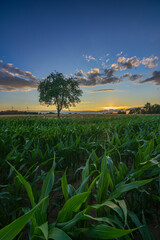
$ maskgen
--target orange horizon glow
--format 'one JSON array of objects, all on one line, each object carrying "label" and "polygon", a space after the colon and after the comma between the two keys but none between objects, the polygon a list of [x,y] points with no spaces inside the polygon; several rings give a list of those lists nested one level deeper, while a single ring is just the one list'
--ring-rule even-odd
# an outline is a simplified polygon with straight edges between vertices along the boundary
[{"label": "orange horizon glow", "polygon": [[[129,108],[143,107],[141,106],[114,106],[98,107],[90,108],[82,107],[84,108],[80,107],[76,106],[78,107],[72,107],[69,109],[62,109],[62,113],[64,110],[65,112],[76,111],[94,111],[117,110],[123,109],[125,110]],[[0,111],[13,111],[11,110],[20,111],[32,111],[30,112],[34,111],[38,112],[43,111],[56,111],[56,107],[55,106],[51,106],[47,107],[48,106],[44,106],[38,105],[40,106],[31,107],[27,106],[29,107],[8,107],[0,108]]]}]

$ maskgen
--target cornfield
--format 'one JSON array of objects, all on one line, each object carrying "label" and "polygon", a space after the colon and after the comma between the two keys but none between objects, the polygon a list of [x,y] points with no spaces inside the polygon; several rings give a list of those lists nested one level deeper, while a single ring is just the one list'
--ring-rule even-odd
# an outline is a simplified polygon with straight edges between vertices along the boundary
[{"label": "cornfield", "polygon": [[148,240],[159,239],[157,234],[160,230],[160,212],[159,208],[160,196],[160,115],[155,116],[110,116],[63,118],[61,120],[53,119],[31,118],[33,117],[0,119],[0,219],[0,239],[4,240],[19,239],[29,239],[34,240],[45,239],[66,240],[73,239],[117,239],[126,240],[137,239]]}]

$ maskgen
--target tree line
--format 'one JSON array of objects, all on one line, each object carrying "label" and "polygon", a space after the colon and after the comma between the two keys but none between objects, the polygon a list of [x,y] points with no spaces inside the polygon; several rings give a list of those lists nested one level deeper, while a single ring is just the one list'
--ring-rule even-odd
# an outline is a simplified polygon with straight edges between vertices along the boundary
[{"label": "tree line", "polygon": [[159,104],[155,104],[151,105],[150,103],[146,103],[144,107],[142,108],[138,107],[130,110],[129,114],[160,114],[160,106]]}]

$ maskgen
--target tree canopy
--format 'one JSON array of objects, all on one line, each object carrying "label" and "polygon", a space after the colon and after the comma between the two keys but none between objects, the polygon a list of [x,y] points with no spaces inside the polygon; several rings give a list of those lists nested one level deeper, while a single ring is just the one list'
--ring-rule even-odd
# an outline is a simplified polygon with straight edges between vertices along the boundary
[{"label": "tree canopy", "polygon": [[54,105],[56,106],[57,110],[58,117],[60,117],[60,113],[63,108],[69,109],[71,106],[75,106],[75,104],[80,102],[80,98],[78,97],[82,96],[82,90],[81,90],[77,81],[70,77],[66,79],[62,73],[55,72],[57,73],[51,73],[47,78],[40,82],[38,86],[38,90],[40,94],[39,97],[39,101],[41,104]]},{"label": "tree canopy", "polygon": [[128,113],[133,114],[160,114],[160,106],[159,104],[155,104],[151,105],[150,103],[146,103],[144,107],[143,108],[137,107],[139,108],[135,108],[129,111],[131,112]]}]

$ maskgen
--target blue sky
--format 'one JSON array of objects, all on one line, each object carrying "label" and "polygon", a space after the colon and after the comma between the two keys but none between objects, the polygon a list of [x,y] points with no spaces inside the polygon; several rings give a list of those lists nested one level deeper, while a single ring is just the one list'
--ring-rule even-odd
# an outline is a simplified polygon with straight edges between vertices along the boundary
[{"label": "blue sky", "polygon": [[[82,103],[77,105],[76,110],[101,110],[107,107],[134,106],[141,106],[148,102],[160,104],[160,4],[160,0],[118,1],[52,1],[47,0],[45,1],[12,1],[0,0],[0,29],[1,33],[0,44],[0,110],[11,109],[12,105],[16,109],[27,109],[36,110],[45,109],[38,103],[37,81],[48,76],[51,72],[55,70],[64,74],[76,76],[84,93],[82,97]],[[56,108],[50,107],[49,111]],[[128,76],[123,77],[127,72]]]}]

